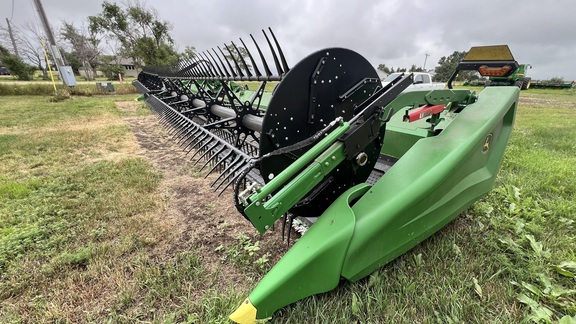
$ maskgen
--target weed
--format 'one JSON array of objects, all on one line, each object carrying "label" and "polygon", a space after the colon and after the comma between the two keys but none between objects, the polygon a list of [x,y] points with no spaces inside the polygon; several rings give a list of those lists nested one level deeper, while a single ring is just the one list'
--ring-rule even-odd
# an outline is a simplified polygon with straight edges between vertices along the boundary
[{"label": "weed", "polygon": [[50,97],[49,101],[52,102],[59,102],[71,99],[70,93],[68,91],[64,90],[60,89],[62,90],[57,90],[55,94],[54,95]]},{"label": "weed", "polygon": [[257,276],[269,268],[269,263],[270,255],[267,253],[264,254],[260,253],[260,241],[253,241],[247,236],[243,234],[240,234],[237,239],[237,243],[227,248],[221,245],[216,248],[216,252],[222,253],[221,260],[224,261],[228,260],[250,274],[251,273],[255,276]]},{"label": "weed", "polygon": [[92,257],[92,252],[90,247],[85,248],[81,248],[78,252],[66,252],[62,253],[56,257],[54,261],[57,265],[62,266],[68,266],[85,268]]}]

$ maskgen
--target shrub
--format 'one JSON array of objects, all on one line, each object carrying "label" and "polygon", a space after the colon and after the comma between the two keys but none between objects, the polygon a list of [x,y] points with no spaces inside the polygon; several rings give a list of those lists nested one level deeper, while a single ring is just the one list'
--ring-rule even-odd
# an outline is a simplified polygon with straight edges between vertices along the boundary
[{"label": "shrub", "polygon": [[4,47],[0,46],[0,64],[6,67],[10,71],[12,75],[16,75],[19,80],[31,80],[35,71],[35,67],[28,64],[23,61],[17,56],[11,53]]},{"label": "shrub", "polygon": [[125,71],[124,67],[119,65],[112,64],[108,64],[100,67],[100,69],[104,74],[108,80],[116,80],[118,79],[118,75],[121,74],[123,78],[124,77]]}]

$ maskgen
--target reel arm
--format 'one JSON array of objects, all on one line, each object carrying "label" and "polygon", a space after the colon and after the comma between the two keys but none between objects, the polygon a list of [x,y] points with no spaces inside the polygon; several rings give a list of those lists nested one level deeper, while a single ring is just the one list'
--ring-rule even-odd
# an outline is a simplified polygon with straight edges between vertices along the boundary
[{"label": "reel arm", "polygon": [[[264,233],[278,219],[306,195],[327,176],[326,175],[346,159],[344,144],[337,140],[350,129],[350,124],[339,118],[332,122],[334,126],[338,122],[337,127],[298,159],[290,166],[261,188],[255,190],[250,188],[239,194],[239,200],[244,206],[242,213],[248,218],[260,233]],[[251,194],[248,198],[244,196]]]},{"label": "reel arm", "polygon": [[372,168],[375,162],[367,163],[369,158],[364,152],[371,143],[376,143],[378,153],[383,142],[386,124],[394,113],[393,109],[389,109],[383,120],[383,109],[407,87],[413,82],[413,75],[400,76],[390,84],[376,91],[373,96],[359,105],[354,117],[348,122],[344,122],[342,117],[337,118],[326,127],[330,129],[339,124],[336,128],[261,188],[256,189],[252,186],[237,195],[236,201],[240,211],[256,228],[262,234],[268,229],[283,215],[314,190],[323,190],[323,187],[317,188],[322,182],[330,181],[329,173],[345,162],[357,168]]}]

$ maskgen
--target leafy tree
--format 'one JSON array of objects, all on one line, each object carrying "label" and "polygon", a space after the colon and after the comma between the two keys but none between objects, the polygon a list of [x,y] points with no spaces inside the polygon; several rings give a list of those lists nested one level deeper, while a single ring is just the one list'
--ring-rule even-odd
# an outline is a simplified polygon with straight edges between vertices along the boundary
[{"label": "leafy tree", "polygon": [[107,65],[103,65],[99,68],[104,74],[107,79],[112,81],[114,80],[118,80],[118,75],[120,75],[124,77],[126,71],[124,67],[120,65],[109,64]]},{"label": "leafy tree", "polygon": [[552,77],[549,81],[552,83],[562,83],[564,82],[564,78],[563,77],[555,76],[556,77]]},{"label": "leafy tree", "polygon": [[71,23],[63,22],[60,32],[61,36],[70,46],[71,50],[65,58],[70,62],[70,56],[74,56],[74,60],[80,62],[79,66],[73,67],[74,71],[77,72],[79,67],[83,67],[86,72],[86,78],[89,80],[94,80],[94,68],[96,61],[100,54],[99,46],[101,38],[96,35],[96,33],[89,31],[85,27],[77,28]]},{"label": "leafy tree", "polygon": [[185,46],[185,47],[184,51],[179,54],[180,58],[182,59],[186,59],[190,60],[195,58],[197,54],[196,49],[194,46]]},{"label": "leafy tree", "polygon": [[[460,52],[455,50],[449,57],[442,56],[438,62],[438,65],[435,69],[434,81],[441,82],[445,82],[449,80],[458,65],[466,55],[468,53],[465,51]],[[461,81],[470,79],[474,72],[472,71],[461,71],[455,80]]]},{"label": "leafy tree", "polygon": [[98,70],[101,71],[108,80],[118,80],[119,73],[123,78],[127,71],[121,63],[122,59],[116,55],[102,55],[99,60],[98,66]]},{"label": "leafy tree", "polygon": [[[79,69],[84,66],[80,56],[77,52],[70,52],[62,51],[61,53],[63,57],[66,61],[68,66],[70,66],[75,74],[79,74]],[[92,79],[88,78],[90,80],[94,79],[92,77]]]},{"label": "leafy tree", "polygon": [[8,49],[0,45],[0,64],[7,68],[11,73],[11,74],[16,75],[19,80],[31,80],[35,71],[35,67],[25,63],[20,58],[15,55],[10,53]]},{"label": "leafy tree", "polygon": [[137,67],[144,65],[163,65],[170,64],[178,60],[178,56],[174,48],[173,40],[169,33],[171,27],[167,21],[159,20],[157,12],[153,9],[144,7],[140,2],[128,2],[121,7],[115,3],[105,1],[102,5],[102,12],[98,15],[88,17],[89,21],[89,28],[92,33],[101,33],[105,34],[109,37],[114,38],[121,44],[121,53],[125,56],[131,58]]},{"label": "leafy tree", "polygon": [[416,66],[417,65],[413,64],[408,71],[409,72],[425,72],[425,70],[424,69],[420,67],[416,67]]},{"label": "leafy tree", "polygon": [[387,74],[389,74],[394,73],[394,72],[393,68],[390,68],[388,67],[384,64],[379,64],[377,68],[379,70]]}]

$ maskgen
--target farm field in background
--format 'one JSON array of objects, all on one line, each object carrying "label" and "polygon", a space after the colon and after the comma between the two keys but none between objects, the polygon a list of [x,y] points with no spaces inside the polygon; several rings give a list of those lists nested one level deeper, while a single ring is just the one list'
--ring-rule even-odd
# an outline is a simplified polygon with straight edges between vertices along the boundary
[{"label": "farm field in background", "polygon": [[[278,231],[260,235],[234,208],[230,193],[218,198],[186,156],[172,145],[144,104],[133,101],[135,94],[103,95],[91,94],[50,103],[50,96],[0,96],[0,316],[1,322],[151,322],[228,323],[228,316],[287,249]],[[273,323],[488,322],[515,323],[525,321],[543,322],[576,319],[576,90],[530,90],[522,91],[514,130],[494,190],[444,229],[404,255],[357,283],[343,282],[335,291],[309,298],[285,308],[274,317]]]}]

